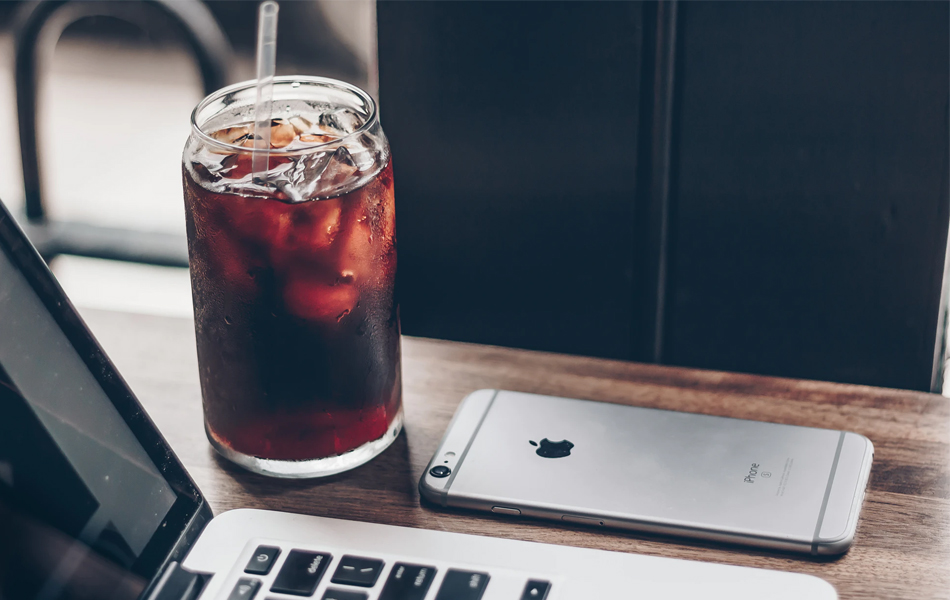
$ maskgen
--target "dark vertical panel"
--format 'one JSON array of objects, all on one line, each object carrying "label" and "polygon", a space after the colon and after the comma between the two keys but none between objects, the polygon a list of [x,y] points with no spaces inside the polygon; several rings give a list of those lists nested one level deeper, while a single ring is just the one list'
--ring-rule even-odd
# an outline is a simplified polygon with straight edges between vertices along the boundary
[{"label": "dark vertical panel", "polygon": [[640,131],[638,165],[638,189],[634,210],[634,281],[635,291],[632,306],[632,322],[631,359],[663,363],[665,337],[667,281],[670,241],[670,189],[673,182],[672,148],[674,133],[673,120],[676,61],[678,1],[647,2],[644,7],[644,30],[641,74]]},{"label": "dark vertical panel", "polygon": [[677,364],[929,390],[948,221],[948,4],[944,2],[696,2],[681,5],[683,78],[677,82],[680,93],[676,239],[671,251],[674,287],[669,306],[668,361]]},{"label": "dark vertical panel", "polygon": [[381,118],[393,146],[399,240],[399,291],[404,332],[410,334],[603,356],[626,357],[630,354],[633,244],[631,232],[636,170],[642,6],[638,3],[482,2],[379,2],[378,15]]}]

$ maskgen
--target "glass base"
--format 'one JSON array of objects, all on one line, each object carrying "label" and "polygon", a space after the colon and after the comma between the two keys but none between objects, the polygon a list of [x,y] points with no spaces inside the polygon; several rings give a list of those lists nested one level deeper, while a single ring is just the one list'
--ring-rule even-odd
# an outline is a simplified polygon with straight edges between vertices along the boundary
[{"label": "glass base", "polygon": [[401,408],[384,435],[343,454],[329,457],[309,460],[283,460],[267,459],[243,454],[225,446],[216,439],[205,424],[206,434],[213,448],[226,459],[250,471],[268,476],[286,478],[315,478],[329,476],[353,469],[366,463],[387,449],[401,432],[403,424],[403,412]]}]

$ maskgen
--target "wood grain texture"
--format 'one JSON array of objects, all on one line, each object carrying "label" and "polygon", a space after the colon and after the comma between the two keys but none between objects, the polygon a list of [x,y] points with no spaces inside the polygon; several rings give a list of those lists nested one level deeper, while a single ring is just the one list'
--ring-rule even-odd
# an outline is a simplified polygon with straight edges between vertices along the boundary
[{"label": "wood grain texture", "polygon": [[[916,392],[666,367],[414,338],[403,338],[406,432],[380,457],[354,471],[322,480],[300,481],[276,480],[248,473],[217,457],[204,438],[193,329],[189,320],[84,310],[85,319],[217,512],[240,507],[262,508],[381,523],[810,573],[832,582],[842,599],[891,598],[899,599],[950,598],[950,405],[944,397]],[[482,388],[498,388],[800,425],[852,430],[870,437],[876,449],[869,490],[852,550],[841,559],[827,560],[662,537],[610,532],[444,509],[421,503],[416,485],[459,402],[469,392]]]}]

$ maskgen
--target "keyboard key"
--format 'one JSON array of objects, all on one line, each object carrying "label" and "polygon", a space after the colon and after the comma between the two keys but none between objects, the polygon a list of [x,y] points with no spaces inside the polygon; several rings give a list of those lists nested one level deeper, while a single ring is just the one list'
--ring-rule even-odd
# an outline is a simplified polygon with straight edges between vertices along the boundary
[{"label": "keyboard key", "polygon": [[254,597],[261,585],[261,581],[256,579],[248,578],[240,578],[228,597],[228,600],[250,600]]},{"label": "keyboard key", "polygon": [[329,554],[310,552],[299,550],[290,550],[270,590],[274,592],[304,596],[311,596],[316,589],[326,569],[333,557]]},{"label": "keyboard key", "polygon": [[525,587],[525,588],[520,600],[545,600],[551,587],[550,582],[539,580],[529,580]]},{"label": "keyboard key", "polygon": [[446,573],[435,600],[480,600],[489,581],[489,573],[472,572],[450,569]]},{"label": "keyboard key", "polygon": [[280,553],[280,549],[276,547],[266,546],[259,546],[250,559],[244,571],[245,573],[254,574],[265,575],[269,573],[276,559]]},{"label": "keyboard key", "polygon": [[400,563],[396,563],[391,571],[380,596],[378,600],[424,600],[427,592],[436,573],[436,567]]},{"label": "keyboard key", "polygon": [[373,587],[381,574],[384,564],[383,560],[371,559],[345,555],[341,559],[331,581],[336,584],[343,584],[366,587]]},{"label": "keyboard key", "polygon": [[361,592],[336,589],[327,589],[322,598],[322,600],[368,600],[368,594]]}]

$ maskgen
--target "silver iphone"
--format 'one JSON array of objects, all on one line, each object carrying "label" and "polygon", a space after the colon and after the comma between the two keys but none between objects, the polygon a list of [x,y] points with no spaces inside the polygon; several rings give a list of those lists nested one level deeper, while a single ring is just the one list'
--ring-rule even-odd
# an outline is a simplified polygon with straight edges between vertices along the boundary
[{"label": "silver iphone", "polygon": [[419,484],[422,496],[441,505],[582,524],[692,537],[804,553],[831,555],[845,553],[852,542],[872,462],[873,443],[856,433],[760,422],[498,390],[478,390],[463,400]]}]

